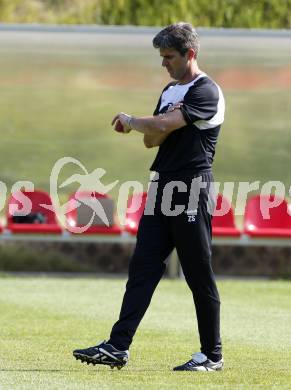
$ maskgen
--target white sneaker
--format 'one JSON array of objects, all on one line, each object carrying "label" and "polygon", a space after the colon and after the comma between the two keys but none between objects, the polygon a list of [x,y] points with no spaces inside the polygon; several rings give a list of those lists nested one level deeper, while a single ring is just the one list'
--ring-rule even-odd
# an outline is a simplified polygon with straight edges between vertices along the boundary
[{"label": "white sneaker", "polygon": [[215,371],[222,370],[224,362],[222,357],[218,362],[213,362],[212,360],[208,359],[206,355],[200,352],[199,352],[192,355],[192,359],[182,365],[178,366],[173,369],[175,371]]}]

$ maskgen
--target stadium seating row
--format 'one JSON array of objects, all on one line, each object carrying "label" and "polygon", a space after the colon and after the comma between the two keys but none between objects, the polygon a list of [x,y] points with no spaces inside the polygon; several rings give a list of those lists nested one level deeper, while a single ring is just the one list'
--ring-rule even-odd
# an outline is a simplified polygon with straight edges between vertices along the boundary
[{"label": "stadium seating row", "polygon": [[[291,216],[288,208],[288,204],[285,199],[275,198],[275,195],[256,195],[249,199],[245,207],[243,230],[239,230],[235,223],[233,208],[228,200],[220,194],[217,195],[216,206],[212,221],[212,232],[214,237],[239,237],[243,234],[253,237],[258,237],[291,238]],[[126,230],[132,234],[136,234],[140,218],[144,209],[146,200],[146,193],[142,193],[130,198],[128,202],[128,209],[135,203],[142,205],[136,213],[126,215]],[[219,213],[220,209],[227,212]]]},{"label": "stadium seating row", "polygon": [[[147,193],[142,193],[131,196],[128,200],[125,227],[121,228],[115,220],[114,213],[114,202],[108,195],[92,192],[77,192],[71,195],[66,206],[65,217],[66,228],[63,229],[59,223],[49,194],[38,189],[32,192],[20,191],[12,194],[8,202],[7,213],[7,226],[0,226],[0,231],[7,230],[14,234],[20,233],[25,234],[31,233],[48,234],[62,234],[64,230],[76,233],[75,227],[83,228],[88,226],[82,234],[98,234],[121,235],[124,231],[132,235],[136,235],[140,219],[144,210],[147,197]],[[249,199],[245,208],[243,231],[239,230],[235,223],[234,213],[230,203],[226,198],[219,194],[217,198],[216,207],[213,219],[213,237],[234,237],[238,238],[243,234],[253,237],[291,238],[291,217],[286,200],[277,198],[273,196],[256,195]],[[25,215],[24,201],[29,201],[30,213]],[[219,210],[227,210],[220,214]],[[269,208],[270,202],[274,207]]]}]

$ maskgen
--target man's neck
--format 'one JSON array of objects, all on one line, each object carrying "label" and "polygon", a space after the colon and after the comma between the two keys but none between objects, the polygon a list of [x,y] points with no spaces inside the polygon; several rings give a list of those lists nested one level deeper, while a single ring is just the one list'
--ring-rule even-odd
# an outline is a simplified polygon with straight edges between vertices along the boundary
[{"label": "man's neck", "polygon": [[196,63],[186,72],[181,80],[178,80],[178,84],[187,84],[196,79],[199,75],[203,74],[203,73],[198,67],[197,63]]}]

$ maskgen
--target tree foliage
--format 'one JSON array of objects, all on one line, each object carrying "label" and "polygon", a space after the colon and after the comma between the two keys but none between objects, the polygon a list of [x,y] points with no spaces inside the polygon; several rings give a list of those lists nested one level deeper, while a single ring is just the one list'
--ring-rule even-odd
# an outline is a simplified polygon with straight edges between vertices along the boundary
[{"label": "tree foliage", "polygon": [[179,20],[183,20],[191,22],[196,26],[211,27],[252,27],[263,28],[291,28],[291,0],[216,0],[212,1],[206,0],[100,0],[101,14],[101,22],[105,24],[117,24],[150,25],[159,26],[166,25]]},{"label": "tree foliage", "polygon": [[270,28],[291,28],[291,0],[216,0],[212,1],[206,0],[0,0],[0,22],[36,22],[43,23],[98,24],[134,25],[163,26],[181,20],[188,21],[199,27],[237,27]]}]

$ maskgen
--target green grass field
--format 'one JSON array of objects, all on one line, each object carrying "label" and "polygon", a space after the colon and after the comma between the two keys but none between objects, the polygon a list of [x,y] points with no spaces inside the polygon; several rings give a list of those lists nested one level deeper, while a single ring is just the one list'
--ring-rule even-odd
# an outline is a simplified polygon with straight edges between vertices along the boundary
[{"label": "green grass field", "polygon": [[[139,115],[148,115],[153,111],[161,90],[169,80],[167,73],[161,66],[159,54],[151,45],[152,34],[118,34],[18,33],[0,33],[0,113],[1,129],[0,180],[6,183],[9,191],[16,180],[31,180],[38,187],[49,190],[49,176],[55,161],[63,156],[71,156],[78,159],[91,171],[98,166],[107,170],[106,180],[139,180],[146,186],[149,176],[148,170],[157,150],[144,149],[141,135],[135,133],[125,136],[113,132],[109,122],[117,112],[124,111]],[[259,181],[279,180],[289,187],[291,180],[289,151],[291,147],[290,127],[291,115],[289,104],[291,97],[290,72],[290,39],[206,36],[202,38],[200,61],[201,68],[222,84],[227,104],[226,117],[218,145],[214,167],[216,181]],[[76,167],[68,166],[62,177],[67,178],[69,174],[76,173]],[[76,187],[68,186],[60,191],[65,197]],[[111,193],[117,199],[117,189]],[[272,50],[266,50],[271,44]]]},{"label": "green grass field", "polygon": [[75,348],[88,346],[108,336],[108,332],[118,315],[125,284],[125,279],[71,279],[2,277],[0,283],[0,390],[32,389],[106,389],[110,390],[145,389],[159,390],[174,389],[290,389],[291,373],[291,340],[290,336],[291,322],[291,283],[286,281],[262,281],[222,280],[218,282],[222,301],[222,334],[224,345],[225,371],[215,373],[173,373],[172,367],[190,358],[191,353],[197,351],[198,343],[192,300],[184,281],[163,280],[156,291],[151,306],[142,322],[132,346],[130,364],[120,371],[111,371],[109,367],[85,366],[73,359],[71,352]]}]

